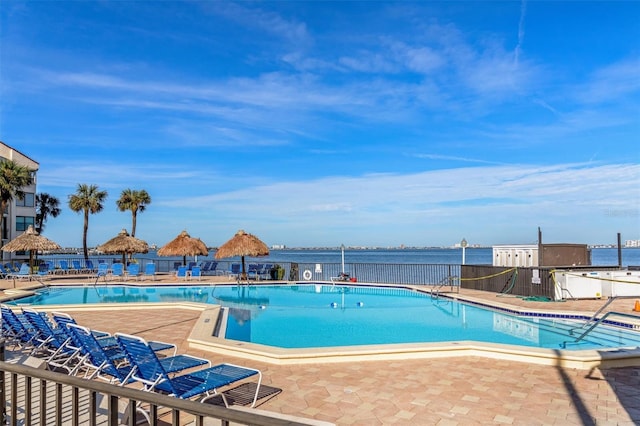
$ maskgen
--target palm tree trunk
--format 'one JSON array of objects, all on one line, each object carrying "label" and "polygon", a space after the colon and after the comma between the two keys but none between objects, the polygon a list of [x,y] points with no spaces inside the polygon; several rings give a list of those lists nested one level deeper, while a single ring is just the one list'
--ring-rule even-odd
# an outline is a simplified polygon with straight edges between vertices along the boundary
[{"label": "palm tree trunk", "polygon": [[89,211],[85,210],[84,214],[84,218],[83,239],[83,250],[85,261],[85,263],[88,259],[87,237],[88,231]]},{"label": "palm tree trunk", "polygon": [[241,280],[247,280],[248,282],[247,275],[245,265],[245,257],[243,256],[241,256],[242,267],[241,276]]},{"label": "palm tree trunk", "polygon": [[[132,221],[131,236],[135,238],[135,234],[137,222],[137,218],[136,211],[134,210],[132,210]],[[130,253],[129,256],[128,255],[130,262],[133,258],[133,253]]]},{"label": "palm tree trunk", "polygon": [[137,222],[137,216],[136,211],[132,211],[132,225],[131,236],[134,237],[135,237],[136,228]]}]

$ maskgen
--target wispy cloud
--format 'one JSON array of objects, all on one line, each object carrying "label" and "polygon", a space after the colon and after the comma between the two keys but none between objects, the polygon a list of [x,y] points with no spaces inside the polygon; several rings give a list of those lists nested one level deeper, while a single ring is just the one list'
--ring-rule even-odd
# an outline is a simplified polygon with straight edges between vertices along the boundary
[{"label": "wispy cloud", "polygon": [[431,154],[418,153],[416,154],[411,154],[412,157],[434,160],[442,160],[460,162],[474,163],[485,164],[503,164],[505,163],[474,158],[447,155]]},{"label": "wispy cloud", "polygon": [[625,59],[595,71],[591,75],[589,80],[584,84],[575,87],[575,98],[580,102],[587,104],[600,104],[607,103],[613,100],[619,100],[631,96],[637,96],[640,90],[640,57],[632,57],[634,58]]},{"label": "wispy cloud", "polygon": [[534,103],[541,106],[545,109],[551,112],[555,115],[560,115],[559,111],[544,100],[536,97],[533,100]]},{"label": "wispy cloud", "polygon": [[258,192],[266,198],[261,205],[261,211],[289,215],[320,210],[316,206],[347,206],[354,211],[365,209],[389,209],[398,211],[417,206],[447,202],[462,202],[483,197],[511,199],[528,198],[530,206],[544,199],[548,202],[553,198],[558,202],[571,199],[581,205],[592,203],[597,198],[599,203],[609,203],[628,192],[640,175],[640,166],[631,164],[610,166],[588,166],[584,164],[567,164],[552,166],[528,166],[524,165],[449,169],[411,174],[380,174],[357,177],[330,177],[307,181],[296,181],[277,183],[192,199],[175,199],[174,206],[198,208],[203,204],[215,204],[233,199],[251,199]]},{"label": "wispy cloud", "polygon": [[[221,192],[205,196],[164,200],[163,206],[184,210],[207,208],[213,216],[233,217],[239,222],[254,222],[273,241],[275,231],[264,228],[262,224],[285,221],[290,234],[280,240],[293,245],[300,240],[293,236],[298,229],[305,229],[309,223],[321,223],[325,226],[348,226],[361,238],[365,238],[357,229],[359,223],[376,224],[393,229],[401,227],[404,240],[411,240],[411,227],[431,229],[442,221],[457,222],[462,229],[470,216],[476,224],[492,222],[492,216],[499,212],[499,218],[508,217],[524,226],[522,219],[545,222],[547,216],[570,220],[597,210],[622,208],[640,175],[640,166],[632,164],[591,166],[584,164],[565,164],[554,166],[507,166],[464,168],[409,174],[385,174],[350,177],[335,176],[307,181],[294,181],[252,186],[234,191]],[[255,201],[256,194],[260,194],[260,221],[255,222],[253,210],[245,207]],[[430,226],[424,222],[427,216],[434,222]]]},{"label": "wispy cloud", "polygon": [[516,46],[514,50],[514,64],[516,68],[518,68],[520,56],[522,51],[522,46],[524,42],[525,32],[525,24],[526,10],[527,4],[526,0],[521,0],[520,17],[518,25],[518,41]]},{"label": "wispy cloud", "polygon": [[258,29],[264,33],[271,34],[294,43],[309,42],[310,38],[305,23],[297,21],[294,19],[284,19],[280,14],[257,7],[249,7],[250,3],[216,2],[199,3],[203,9],[210,13],[218,15],[237,23],[248,29]]}]

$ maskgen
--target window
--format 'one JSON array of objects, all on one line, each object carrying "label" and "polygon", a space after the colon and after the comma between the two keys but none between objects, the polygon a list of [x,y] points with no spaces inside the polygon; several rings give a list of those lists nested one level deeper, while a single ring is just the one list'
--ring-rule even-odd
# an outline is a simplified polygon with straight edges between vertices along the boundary
[{"label": "window", "polygon": [[24,216],[16,216],[16,231],[25,231],[27,230],[29,225],[34,225],[35,219],[34,217]]},{"label": "window", "polygon": [[17,198],[16,196],[16,206],[25,207],[34,207],[35,205],[35,194],[33,193],[26,193],[25,191],[23,198]]}]

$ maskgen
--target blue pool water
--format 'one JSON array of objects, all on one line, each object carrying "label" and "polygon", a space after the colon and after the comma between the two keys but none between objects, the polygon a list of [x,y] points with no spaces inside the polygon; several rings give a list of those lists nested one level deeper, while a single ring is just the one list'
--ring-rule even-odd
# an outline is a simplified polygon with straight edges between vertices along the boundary
[{"label": "blue pool water", "polygon": [[577,344],[568,330],[582,324],[571,319],[519,316],[454,301],[442,297],[434,299],[428,294],[402,289],[356,286],[305,285],[284,286],[178,286],[144,287],[122,286],[54,287],[42,290],[35,296],[19,299],[10,303],[24,305],[193,301],[203,303],[220,304],[229,308],[229,315],[226,338],[287,348],[321,347],[400,343],[460,341],[467,340],[545,348],[590,349],[640,346],[640,333],[615,327],[600,325],[584,340]]}]

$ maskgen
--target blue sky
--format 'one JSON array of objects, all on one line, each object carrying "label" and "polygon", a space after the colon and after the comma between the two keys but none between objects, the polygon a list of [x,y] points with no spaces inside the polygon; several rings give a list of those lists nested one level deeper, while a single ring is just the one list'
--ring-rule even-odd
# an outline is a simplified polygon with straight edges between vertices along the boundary
[{"label": "blue sky", "polygon": [[640,239],[640,1],[421,2],[337,2],[9,1],[0,2],[0,140],[40,162],[37,190],[59,197],[64,213],[48,222],[43,234],[65,246],[82,246],[82,216],[68,210],[67,201],[79,183],[94,184],[109,192],[104,211],[90,217],[89,245],[99,245],[131,225],[130,213],[118,212],[115,202],[123,189],[146,189],[153,201],[138,217],[137,237],[162,246],[184,229],[212,246],[221,245],[240,228],[255,234],[270,245],[305,246],[450,246],[465,238],[474,245],[535,243],[539,226],[545,242],[615,243],[618,231],[624,239]]}]

